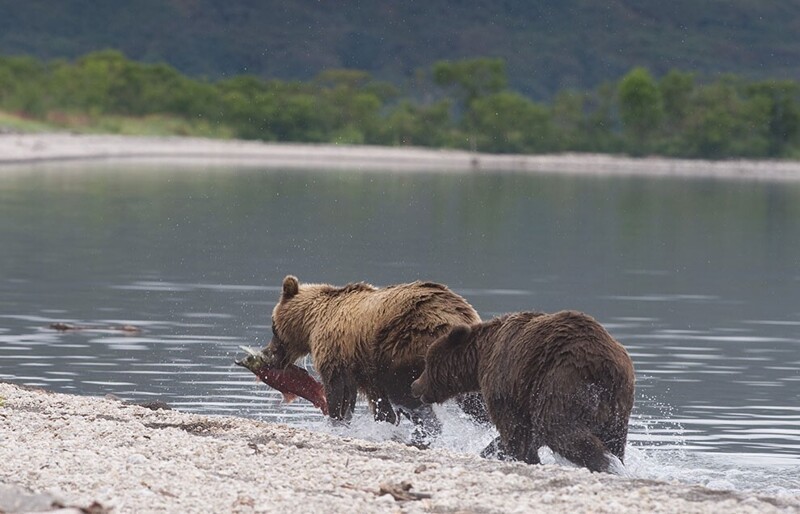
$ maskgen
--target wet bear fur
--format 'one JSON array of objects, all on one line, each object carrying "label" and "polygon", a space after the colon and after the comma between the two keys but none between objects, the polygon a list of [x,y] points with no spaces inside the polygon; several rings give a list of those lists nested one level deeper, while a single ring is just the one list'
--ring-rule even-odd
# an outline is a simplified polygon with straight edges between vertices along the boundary
[{"label": "wet bear fur", "polygon": [[427,352],[425,373],[412,385],[412,392],[427,403],[441,402],[459,393],[481,390],[489,413],[499,433],[499,448],[506,458],[539,464],[538,448],[545,445],[569,460],[593,471],[609,471],[608,451],[623,461],[630,413],[634,400],[634,369],[627,351],[592,317],[576,311],[562,311],[552,314],[525,312],[507,315],[470,326],[458,326],[435,342]]},{"label": "wet bear fur", "polygon": [[424,424],[425,419],[415,418],[417,411],[425,418],[434,417],[430,408],[411,395],[410,384],[423,373],[426,350],[438,337],[447,333],[453,326],[480,322],[478,314],[467,301],[441,284],[421,281],[378,288],[365,283],[354,283],[339,287],[323,284],[301,284],[295,276],[288,276],[283,280],[281,297],[272,314],[273,339],[263,352],[282,368],[309,354],[323,382],[331,417],[340,420],[350,419],[359,391],[365,395],[376,420],[397,423],[394,405],[402,407],[413,421]]}]

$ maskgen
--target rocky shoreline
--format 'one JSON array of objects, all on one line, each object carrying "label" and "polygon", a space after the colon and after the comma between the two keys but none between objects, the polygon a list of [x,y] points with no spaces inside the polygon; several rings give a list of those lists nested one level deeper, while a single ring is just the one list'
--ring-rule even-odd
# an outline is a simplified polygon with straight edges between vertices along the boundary
[{"label": "rocky shoreline", "polygon": [[63,133],[45,134],[0,134],[0,165],[79,161],[96,161],[119,160],[156,163],[171,162],[202,166],[243,165],[276,168],[352,169],[365,170],[479,172],[484,170],[514,172],[667,177],[687,177],[782,181],[800,181],[800,161],[777,161],[733,160],[711,161],[653,157],[639,158],[598,154],[516,155],[497,155],[454,150],[442,150],[408,147],[353,146],[345,145],[268,143],[252,141],[224,140],[178,137],[152,137],[109,135],[82,135]]},{"label": "rocky shoreline", "polygon": [[109,399],[66,395],[0,382],[0,491],[0,512],[28,512],[60,509],[66,512],[274,512],[302,510],[312,512],[550,512],[555,513],[600,512],[767,513],[800,511],[800,497],[777,498],[718,491],[697,486],[632,479],[554,465],[537,466],[484,460],[478,457],[441,450],[421,450],[392,442],[376,443],[235,417],[197,415],[170,410],[154,410]]}]

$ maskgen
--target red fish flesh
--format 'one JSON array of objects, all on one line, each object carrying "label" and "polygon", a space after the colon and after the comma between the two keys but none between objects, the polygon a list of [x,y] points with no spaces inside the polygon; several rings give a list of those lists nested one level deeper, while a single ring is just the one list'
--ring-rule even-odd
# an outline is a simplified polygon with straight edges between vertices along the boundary
[{"label": "red fish flesh", "polygon": [[328,414],[328,406],[323,386],[303,368],[292,364],[285,368],[278,368],[270,366],[265,361],[260,352],[256,352],[248,348],[243,348],[250,354],[240,361],[236,361],[236,364],[246,368],[256,375],[265,384],[281,392],[286,403],[290,403],[300,396],[309,401],[326,415]]}]

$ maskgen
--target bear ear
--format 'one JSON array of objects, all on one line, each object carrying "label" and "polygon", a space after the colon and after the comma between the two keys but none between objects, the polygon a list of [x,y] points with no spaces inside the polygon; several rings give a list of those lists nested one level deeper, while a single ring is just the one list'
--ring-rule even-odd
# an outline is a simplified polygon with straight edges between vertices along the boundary
[{"label": "bear ear", "polygon": [[454,347],[459,345],[465,342],[471,333],[471,328],[467,325],[457,325],[453,327],[447,337],[447,347]]},{"label": "bear ear", "polygon": [[295,276],[289,275],[284,278],[282,286],[282,295],[283,299],[287,299],[291,298],[296,295],[299,291],[299,284],[298,280]]}]

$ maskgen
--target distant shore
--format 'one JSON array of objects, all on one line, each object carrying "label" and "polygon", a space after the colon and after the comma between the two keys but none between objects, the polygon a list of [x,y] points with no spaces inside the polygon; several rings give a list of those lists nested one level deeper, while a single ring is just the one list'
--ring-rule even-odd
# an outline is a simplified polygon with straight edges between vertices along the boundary
[{"label": "distant shore", "polygon": [[366,170],[478,172],[489,171],[667,177],[683,177],[783,181],[800,181],[800,161],[740,160],[711,161],[652,157],[637,158],[599,154],[501,155],[454,150],[442,150],[411,147],[391,147],[314,144],[269,143],[250,141],[208,139],[181,137],[153,137],[106,135],[51,134],[0,134],[0,165],[17,165],[37,163],[80,161],[130,161],[156,163],[175,162],[208,166],[241,165],[275,168],[339,169]]},{"label": "distant shore", "polygon": [[115,400],[60,394],[0,382],[0,512],[52,511],[59,506],[93,512],[135,513],[166,512],[319,512],[366,513],[479,512],[488,513],[529,512],[574,513],[578,512],[639,513],[762,513],[797,512],[800,507],[799,497],[772,497],[708,489],[704,487],[627,478],[554,465],[536,466],[487,460],[443,450],[420,450],[393,442],[368,442],[236,417],[196,415],[169,410],[151,410]]}]

